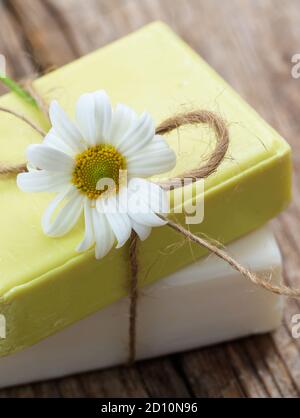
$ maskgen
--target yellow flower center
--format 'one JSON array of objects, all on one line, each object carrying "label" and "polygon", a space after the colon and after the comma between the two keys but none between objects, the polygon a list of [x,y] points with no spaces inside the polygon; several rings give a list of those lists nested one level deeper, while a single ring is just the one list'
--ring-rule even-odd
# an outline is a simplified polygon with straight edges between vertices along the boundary
[{"label": "yellow flower center", "polygon": [[102,179],[110,179],[114,181],[115,187],[115,191],[118,191],[119,187],[119,174],[120,170],[125,170],[126,166],[126,162],[125,159],[113,146],[105,144],[101,144],[92,147],[81,153],[76,156],[76,163],[72,179],[73,182],[81,192],[87,195],[91,199],[96,199],[108,189],[103,189],[97,190],[97,183]]}]

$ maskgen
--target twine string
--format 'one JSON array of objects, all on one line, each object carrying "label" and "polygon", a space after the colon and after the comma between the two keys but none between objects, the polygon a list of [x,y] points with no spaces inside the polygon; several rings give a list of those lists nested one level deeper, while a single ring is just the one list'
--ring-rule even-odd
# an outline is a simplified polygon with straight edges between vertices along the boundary
[{"label": "twine string", "polygon": [[138,273],[137,250],[137,234],[133,231],[130,238],[129,250],[130,266],[129,294],[130,296],[129,319],[129,345],[128,366],[132,365],[135,361],[136,355],[136,339],[137,331],[136,333],[137,319],[137,312],[138,290]]},{"label": "twine string", "polygon": [[[27,164],[25,163],[13,164],[2,162],[0,162],[0,176],[2,175],[9,176],[16,175],[20,173],[28,171],[27,170]],[[4,112],[12,115],[19,119],[25,123],[37,132],[43,137],[47,134],[44,131],[30,120],[23,115],[10,109],[0,106],[0,112]]]},{"label": "twine string", "polygon": [[[28,102],[40,109],[49,121],[49,109],[48,105],[43,98],[37,91],[32,84],[32,80],[28,80],[24,83],[24,87],[23,87],[8,77],[0,77],[0,80],[6,85],[20,97],[24,99]],[[11,109],[1,106],[0,107],[0,112],[4,112],[10,114],[15,117],[19,119],[25,123],[37,132],[43,137],[46,137],[46,132],[29,119],[23,115]],[[27,167],[26,163],[16,164],[0,163],[0,175],[4,175],[8,176],[15,175],[19,173],[27,171]]]},{"label": "twine string", "polygon": [[26,163],[22,163],[14,165],[7,164],[3,163],[1,163],[0,166],[0,177],[1,175],[5,176],[9,176],[14,175],[28,171],[27,170],[27,165]]},{"label": "twine string", "polygon": [[[23,115],[15,111],[2,106],[0,106],[0,112],[4,112],[12,115],[19,119],[28,125],[42,136],[45,136],[46,134],[46,133],[43,129],[38,126],[33,122]],[[13,165],[10,166],[13,168]],[[0,173],[1,175],[1,171]]]},{"label": "twine string", "polygon": [[[185,178],[191,178],[195,181],[209,176],[214,173],[224,158],[229,146],[229,134],[228,129],[224,120],[214,112],[206,110],[196,110],[190,112],[178,114],[167,119],[160,124],[156,129],[156,134],[164,135],[185,125],[193,125],[206,124],[214,130],[216,138],[216,143],[215,147],[206,163],[196,168],[186,172],[175,178],[168,179],[168,181],[159,184],[164,188],[168,188],[171,184],[174,188],[178,187],[182,187]],[[201,164],[201,157],[199,160]]]},{"label": "twine string", "polygon": [[[215,172],[225,156],[229,145],[229,133],[225,121],[215,113],[207,110],[196,110],[190,112],[178,114],[167,119],[160,124],[156,129],[156,134],[164,135],[184,125],[191,125],[206,124],[214,130],[216,135],[216,145],[207,162],[195,169],[183,173],[175,178],[172,178],[165,182],[159,183],[160,186],[167,189],[171,186],[175,188],[182,186],[186,177],[195,181],[202,178],[205,178]],[[129,252],[131,271],[129,291],[130,303],[129,326],[129,347],[128,364],[131,365],[135,362],[136,354],[136,343],[137,335],[136,331],[138,294],[138,275],[137,246],[137,237],[135,233],[131,238]],[[185,230],[182,226],[182,232]]]},{"label": "twine string", "polygon": [[180,225],[165,217],[161,215],[157,215],[166,221],[168,226],[174,230],[178,232],[184,236],[189,240],[200,245],[208,250],[215,255],[223,260],[244,277],[254,284],[257,285],[266,290],[274,293],[280,295],[296,298],[300,297],[300,288],[291,288],[287,286],[283,285],[276,285],[258,275],[246,268],[231,256],[225,251],[213,244],[207,239],[202,238],[192,233]]}]

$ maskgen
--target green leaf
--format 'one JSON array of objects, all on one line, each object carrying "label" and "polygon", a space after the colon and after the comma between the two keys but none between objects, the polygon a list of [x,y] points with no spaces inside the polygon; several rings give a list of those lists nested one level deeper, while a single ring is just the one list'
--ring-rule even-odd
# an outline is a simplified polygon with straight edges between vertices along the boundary
[{"label": "green leaf", "polygon": [[28,92],[20,85],[10,78],[6,76],[1,76],[0,74],[0,81],[5,85],[12,91],[18,95],[21,98],[25,100],[36,107],[38,107],[36,100],[31,96],[29,92]]}]

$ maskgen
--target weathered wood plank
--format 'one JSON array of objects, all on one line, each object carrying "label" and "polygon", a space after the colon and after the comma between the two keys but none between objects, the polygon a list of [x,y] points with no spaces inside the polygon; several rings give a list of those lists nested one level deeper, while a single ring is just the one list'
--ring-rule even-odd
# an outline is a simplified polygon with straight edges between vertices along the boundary
[{"label": "weathered wood plank", "polygon": [[72,41],[64,27],[63,20],[53,13],[51,7],[47,7],[47,2],[42,2],[39,0],[29,0],[25,2],[21,0],[8,1],[9,8],[15,15],[18,21],[36,64],[40,70],[46,71],[50,68],[62,65],[71,61],[79,55]]}]

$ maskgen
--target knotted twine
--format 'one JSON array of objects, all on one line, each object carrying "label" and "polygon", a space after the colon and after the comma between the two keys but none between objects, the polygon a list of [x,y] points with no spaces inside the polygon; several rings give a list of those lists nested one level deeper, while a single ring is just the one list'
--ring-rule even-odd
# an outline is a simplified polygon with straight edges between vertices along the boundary
[{"label": "knotted twine", "polygon": [[[206,163],[179,176],[170,179],[166,182],[159,184],[165,189],[181,187],[184,185],[184,179],[189,178],[195,181],[206,178],[215,172],[225,157],[229,144],[229,134],[226,122],[219,115],[212,111],[200,109],[175,115],[167,119],[156,128],[156,134],[163,135],[167,134],[185,125],[200,125],[205,124],[214,130],[216,141],[215,147]],[[160,214],[156,215],[165,221],[167,226],[184,236],[188,240],[197,244],[205,248],[211,253],[223,260],[244,277],[254,284],[270,292],[280,295],[296,298],[300,298],[300,288],[294,288],[284,285],[276,285],[246,268],[226,252],[208,239],[195,235],[181,225]],[[138,238],[136,233],[132,232],[130,239],[129,251],[130,269],[131,274],[129,282],[129,296],[130,300],[129,313],[129,348],[128,365],[134,364],[136,357],[136,340],[137,334],[136,330],[137,320],[138,288],[138,261],[137,257],[138,247]],[[5,176],[16,175],[27,170],[26,163],[17,165],[0,163],[0,176]],[[26,123],[43,136],[47,134],[32,122],[22,115],[12,110],[6,108],[0,107],[0,111],[9,113]],[[41,111],[48,117],[48,107],[44,101],[33,88],[31,84],[27,89],[34,99]]]}]

